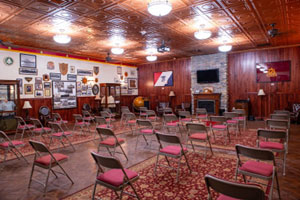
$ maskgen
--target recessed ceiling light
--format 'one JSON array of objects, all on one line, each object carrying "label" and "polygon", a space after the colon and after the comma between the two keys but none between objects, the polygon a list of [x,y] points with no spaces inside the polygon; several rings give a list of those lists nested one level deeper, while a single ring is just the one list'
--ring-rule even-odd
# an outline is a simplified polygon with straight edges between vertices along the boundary
[{"label": "recessed ceiling light", "polygon": [[212,33],[210,32],[212,31],[200,30],[194,33],[194,37],[200,40],[203,40],[208,38],[211,37]]},{"label": "recessed ceiling light", "polygon": [[218,50],[221,52],[227,52],[231,50],[232,48],[232,46],[230,45],[225,44],[220,46],[219,45]]},{"label": "recessed ceiling light", "polygon": [[124,49],[119,47],[113,47],[112,49],[111,47],[111,52],[114,54],[119,55],[123,53],[124,51]]},{"label": "recessed ceiling light", "polygon": [[71,37],[69,35],[63,34],[58,34],[54,36],[53,35],[53,40],[58,43],[62,44],[66,44],[70,42],[71,41]]},{"label": "recessed ceiling light", "polygon": [[157,56],[154,55],[150,55],[145,58],[149,61],[152,62],[157,60]]},{"label": "recessed ceiling light", "polygon": [[171,3],[167,0],[151,0],[149,4],[148,5],[148,12],[153,15],[156,16],[164,16],[168,14],[169,14],[172,9],[172,7]]}]

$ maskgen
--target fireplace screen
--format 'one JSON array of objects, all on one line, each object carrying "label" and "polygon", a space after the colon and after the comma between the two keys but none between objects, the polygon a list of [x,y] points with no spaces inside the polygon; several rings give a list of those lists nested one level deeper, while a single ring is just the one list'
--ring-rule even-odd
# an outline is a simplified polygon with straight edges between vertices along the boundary
[{"label": "fireplace screen", "polygon": [[215,114],[215,101],[213,100],[197,100],[197,107],[200,108],[205,108],[209,114]]}]

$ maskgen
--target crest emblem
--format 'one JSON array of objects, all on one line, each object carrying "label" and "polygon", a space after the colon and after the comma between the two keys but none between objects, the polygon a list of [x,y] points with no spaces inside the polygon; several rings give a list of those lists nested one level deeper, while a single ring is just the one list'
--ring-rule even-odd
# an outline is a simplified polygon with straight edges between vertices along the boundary
[{"label": "crest emblem", "polygon": [[4,59],[4,64],[8,65],[8,66],[13,64],[14,62],[14,61],[11,57],[7,57],[5,58]]},{"label": "crest emblem", "polygon": [[55,66],[54,67],[54,62],[50,61],[47,63],[47,69],[50,70],[54,70]]},{"label": "crest emblem", "polygon": [[66,63],[59,63],[59,68],[62,75],[66,75],[68,71],[68,64]]},{"label": "crest emblem", "polygon": [[99,67],[98,66],[94,66],[93,69],[95,75],[98,75],[99,73]]}]

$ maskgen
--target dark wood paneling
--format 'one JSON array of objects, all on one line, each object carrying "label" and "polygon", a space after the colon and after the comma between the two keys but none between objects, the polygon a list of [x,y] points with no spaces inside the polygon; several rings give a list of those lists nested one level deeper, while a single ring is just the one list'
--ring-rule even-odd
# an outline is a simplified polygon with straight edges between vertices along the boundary
[{"label": "dark wood paneling", "polygon": [[136,99],[137,95],[125,95],[127,96],[123,95],[125,96],[121,96],[121,106],[128,106],[131,111],[133,111],[132,108],[132,104],[135,97]]},{"label": "dark wood paneling", "polygon": [[[170,91],[174,91],[176,96],[172,98],[172,106],[173,108],[183,102],[191,102],[191,90],[190,92],[191,84],[191,58],[186,58],[182,59],[164,62],[149,64],[142,65],[138,67],[138,76],[139,96],[150,97],[150,103],[151,109],[156,109],[158,102],[169,102],[170,99],[169,96]],[[174,82],[173,86],[163,87],[154,87],[154,77],[153,73],[162,71],[173,71],[173,76]]]},{"label": "dark wood paneling", "polygon": [[[252,115],[257,116],[268,116],[276,109],[285,109],[290,108],[293,103],[300,102],[300,83],[299,79],[300,75],[300,68],[299,64],[300,60],[300,47],[292,47],[290,48],[285,48],[266,50],[252,52],[234,53],[228,55],[228,64],[229,106],[230,110],[234,105],[234,101],[237,99],[250,99],[252,110]],[[265,62],[280,61],[282,60],[291,60],[291,81],[287,82],[265,83],[256,83],[256,74],[255,63]],[[260,97],[257,96],[257,90],[262,89],[266,92],[266,96]]]}]

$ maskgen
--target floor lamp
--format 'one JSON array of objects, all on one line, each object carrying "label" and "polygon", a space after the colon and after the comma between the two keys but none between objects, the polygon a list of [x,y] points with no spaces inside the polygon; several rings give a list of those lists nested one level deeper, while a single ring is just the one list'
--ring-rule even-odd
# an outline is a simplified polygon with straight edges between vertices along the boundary
[{"label": "floor lamp", "polygon": [[170,91],[169,95],[170,99],[170,101],[169,99],[170,103],[169,107],[173,107],[171,106],[172,102],[172,98],[176,96],[175,95],[174,91]]},{"label": "floor lamp", "polygon": [[23,108],[25,111],[25,116],[26,114],[25,121],[27,121],[29,120],[29,109],[33,108],[32,107],[29,101],[25,101],[23,107]]},{"label": "floor lamp", "polygon": [[266,95],[263,89],[259,89],[258,94],[258,95],[260,98],[260,119],[263,120],[262,109],[263,111],[262,106],[262,100],[263,96],[265,96]]}]

